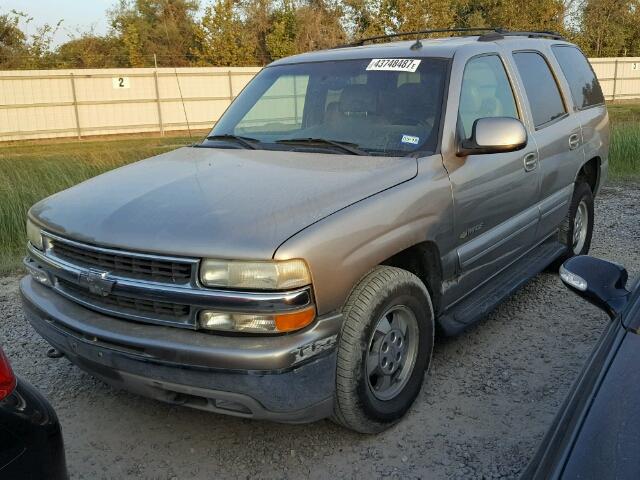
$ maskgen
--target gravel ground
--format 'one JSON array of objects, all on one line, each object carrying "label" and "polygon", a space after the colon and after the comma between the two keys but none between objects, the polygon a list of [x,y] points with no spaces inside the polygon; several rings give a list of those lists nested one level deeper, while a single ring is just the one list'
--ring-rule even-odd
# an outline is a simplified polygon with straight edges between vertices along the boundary
[{"label": "gravel ground", "polygon": [[[66,360],[46,358],[47,345],[25,321],[19,302],[16,277],[0,278],[0,341],[13,363],[15,370],[46,394],[58,412],[64,430],[69,468],[73,478],[320,478],[324,477],[459,478],[515,478],[522,471],[607,322],[605,315],[565,290],[556,275],[544,273],[537,277],[478,326],[457,338],[440,340],[436,346],[433,363],[424,388],[407,418],[394,428],[378,436],[364,436],[346,431],[326,420],[312,425],[292,426],[237,419],[164,404],[115,390],[81,371]],[[596,203],[596,227],[591,254],[623,263],[635,279],[640,271],[639,226],[640,184],[617,184],[607,187]]]}]

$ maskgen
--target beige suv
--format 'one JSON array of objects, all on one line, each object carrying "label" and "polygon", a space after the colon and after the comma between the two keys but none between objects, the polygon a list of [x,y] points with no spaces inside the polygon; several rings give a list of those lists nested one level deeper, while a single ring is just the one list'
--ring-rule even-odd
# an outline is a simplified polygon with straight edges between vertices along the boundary
[{"label": "beige suv", "polygon": [[302,423],[328,417],[360,432],[378,432],[395,423],[407,412],[419,392],[431,358],[435,333],[456,334],[474,323],[548,265],[589,250],[593,225],[593,199],[607,175],[609,134],[607,112],[599,84],[581,50],[554,34],[487,30],[474,35],[351,46],[285,58],[265,67],[234,101],[205,141],[106,173],[35,204],[29,212],[28,276],[20,283],[26,314],[35,329],[74,364],[114,385],[164,401],[236,416]]}]

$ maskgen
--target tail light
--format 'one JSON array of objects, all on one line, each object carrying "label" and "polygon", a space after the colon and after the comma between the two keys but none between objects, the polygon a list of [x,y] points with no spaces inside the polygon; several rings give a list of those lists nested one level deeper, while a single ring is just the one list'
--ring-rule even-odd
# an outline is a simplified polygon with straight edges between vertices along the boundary
[{"label": "tail light", "polygon": [[14,374],[7,358],[0,347],[0,400],[2,400],[12,393],[12,392],[16,386],[16,378]]}]

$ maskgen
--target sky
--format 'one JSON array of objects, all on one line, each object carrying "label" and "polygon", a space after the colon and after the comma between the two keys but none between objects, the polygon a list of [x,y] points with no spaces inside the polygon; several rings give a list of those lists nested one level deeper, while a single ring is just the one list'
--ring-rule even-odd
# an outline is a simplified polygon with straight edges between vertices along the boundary
[{"label": "sky", "polygon": [[94,28],[95,34],[104,34],[108,29],[108,21],[105,13],[115,2],[115,0],[0,0],[0,13],[6,13],[12,10],[17,10],[27,14],[34,19],[31,24],[23,27],[27,33],[31,33],[39,26],[46,23],[56,24],[60,19],[64,20],[54,40],[56,46],[68,40],[70,34],[77,34],[78,30],[85,31]]}]

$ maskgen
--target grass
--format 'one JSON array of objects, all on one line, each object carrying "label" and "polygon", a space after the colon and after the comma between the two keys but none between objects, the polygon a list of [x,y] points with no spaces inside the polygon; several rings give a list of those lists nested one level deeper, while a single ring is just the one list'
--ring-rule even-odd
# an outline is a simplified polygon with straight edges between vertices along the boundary
[{"label": "grass", "polygon": [[[153,136],[107,137],[81,141],[65,139],[42,141],[6,143],[0,145],[0,274],[18,269],[24,252],[26,212],[30,206],[43,198],[108,170],[191,143],[190,139],[182,133],[164,137]],[[621,103],[609,106],[612,129],[612,140],[610,154],[610,178],[615,179],[640,179],[640,103]]]},{"label": "grass", "polygon": [[614,179],[625,180],[638,179],[640,176],[640,103],[626,103],[626,102],[608,106],[609,113],[612,127],[611,131],[610,162],[610,178]]},{"label": "grass", "polygon": [[105,138],[79,141],[75,140],[60,140],[8,143],[0,145],[0,273],[7,273],[18,269],[24,254],[26,213],[29,207],[41,199],[111,169],[177,148],[192,142],[184,134],[164,137]]},{"label": "grass", "polygon": [[610,161],[609,173],[612,180],[632,180],[640,178],[640,123],[626,123],[614,124],[611,132]]}]

